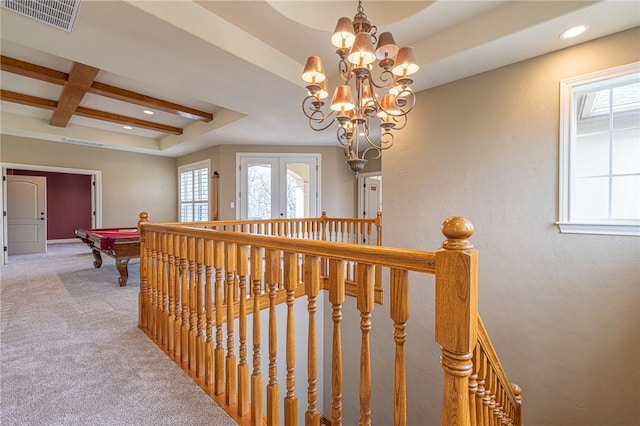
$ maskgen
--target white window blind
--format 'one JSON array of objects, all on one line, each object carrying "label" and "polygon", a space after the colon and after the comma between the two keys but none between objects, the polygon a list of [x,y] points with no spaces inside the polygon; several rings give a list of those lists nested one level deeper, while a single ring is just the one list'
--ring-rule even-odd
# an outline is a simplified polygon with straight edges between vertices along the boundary
[{"label": "white window blind", "polygon": [[179,168],[180,196],[180,222],[205,221],[209,220],[209,161],[185,166]]}]

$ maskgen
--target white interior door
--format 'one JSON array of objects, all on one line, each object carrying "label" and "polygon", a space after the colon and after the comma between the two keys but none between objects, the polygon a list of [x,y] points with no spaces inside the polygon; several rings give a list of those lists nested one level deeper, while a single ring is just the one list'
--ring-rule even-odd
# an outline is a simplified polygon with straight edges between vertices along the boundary
[{"label": "white interior door", "polygon": [[8,251],[9,255],[21,254],[42,253],[46,252],[46,178],[37,176],[7,175],[7,229]]},{"label": "white interior door", "polygon": [[358,217],[363,218],[375,218],[378,212],[382,212],[382,176],[379,174],[361,174],[359,177],[359,195],[358,193],[359,202]]}]

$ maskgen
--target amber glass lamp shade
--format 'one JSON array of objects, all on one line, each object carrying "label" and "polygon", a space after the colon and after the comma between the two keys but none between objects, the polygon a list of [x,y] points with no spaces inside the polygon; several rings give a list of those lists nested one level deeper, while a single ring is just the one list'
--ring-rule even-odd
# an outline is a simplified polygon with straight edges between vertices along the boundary
[{"label": "amber glass lamp shade", "polygon": [[380,110],[377,114],[377,116],[383,118],[388,115],[392,116],[402,114],[398,107],[396,103],[396,97],[392,94],[385,94],[382,98],[380,105]]},{"label": "amber glass lamp shade", "polygon": [[354,101],[351,92],[351,88],[347,85],[339,85],[336,89],[333,96],[330,108],[335,111],[349,111],[354,109],[355,107]]},{"label": "amber glass lamp shade", "polygon": [[389,32],[383,32],[379,37],[376,52],[375,52],[378,59],[393,58],[398,54],[399,49],[394,40],[393,35]]},{"label": "amber glass lamp shade", "polygon": [[312,83],[318,83],[322,82],[326,79],[324,69],[321,58],[318,56],[310,56],[307,60],[304,70],[302,74],[302,78],[305,82]]},{"label": "amber glass lamp shade", "polygon": [[399,51],[394,67],[392,69],[393,74],[399,76],[407,76],[413,74],[418,71],[419,67],[417,64],[415,53],[412,47],[402,47]]},{"label": "amber glass lamp shade", "polygon": [[337,23],[336,27],[332,36],[331,41],[334,46],[338,48],[350,48],[353,44],[355,39],[355,35],[353,31],[353,27],[352,22],[348,17],[340,17]]},{"label": "amber glass lamp shade", "polygon": [[371,37],[368,33],[362,32],[356,36],[354,43],[348,56],[348,61],[357,66],[361,67],[375,62],[376,56],[372,42]]},{"label": "amber glass lamp shade", "polygon": [[365,106],[372,102],[374,98],[374,93],[371,88],[371,86],[367,84],[363,86],[362,94],[362,98],[361,101],[363,106]]}]

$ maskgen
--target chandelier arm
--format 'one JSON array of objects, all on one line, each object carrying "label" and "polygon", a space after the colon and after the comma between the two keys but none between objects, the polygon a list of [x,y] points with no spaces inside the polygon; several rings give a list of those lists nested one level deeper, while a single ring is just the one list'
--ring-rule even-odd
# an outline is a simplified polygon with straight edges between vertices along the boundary
[{"label": "chandelier arm", "polygon": [[345,59],[341,59],[338,65],[339,74],[345,85],[349,83],[354,74],[352,73],[353,64],[348,63]]},{"label": "chandelier arm", "polygon": [[393,133],[389,132],[385,132],[381,134],[381,149],[384,150],[388,149],[392,147],[395,141],[395,137]]},{"label": "chandelier arm", "polygon": [[416,102],[416,97],[414,92],[409,88],[405,88],[396,95],[396,104],[400,109],[402,111],[401,114],[389,114],[395,116],[407,115],[414,107]]},{"label": "chandelier arm", "polygon": [[371,157],[371,159],[377,159],[381,158],[382,154],[381,150],[374,147],[370,147],[363,151],[362,155],[362,159],[366,159],[366,157],[369,151],[374,150],[375,150],[376,153],[374,157]]},{"label": "chandelier arm", "polygon": [[353,134],[350,138],[347,133],[347,132],[343,127],[339,126],[336,131],[337,139],[340,144],[346,148],[348,148],[352,145],[353,139]]},{"label": "chandelier arm", "polygon": [[394,81],[394,77],[391,71],[387,70],[383,70],[378,77],[380,83],[378,83],[374,80],[373,76],[369,75],[368,79],[370,84],[375,87],[379,89],[387,89],[392,86]]},{"label": "chandelier arm", "polygon": [[[321,131],[326,129],[334,123],[335,119],[335,111],[330,111],[325,114],[320,107],[325,104],[316,97],[312,95],[308,95],[302,102],[302,111],[309,120],[309,126],[316,131]],[[326,125],[324,124],[328,119],[329,121]]]},{"label": "chandelier arm", "polygon": [[396,123],[401,123],[400,125],[396,124],[393,129],[394,130],[402,130],[406,125],[408,121],[407,115],[401,115],[403,116],[396,117],[392,117],[393,121]]}]

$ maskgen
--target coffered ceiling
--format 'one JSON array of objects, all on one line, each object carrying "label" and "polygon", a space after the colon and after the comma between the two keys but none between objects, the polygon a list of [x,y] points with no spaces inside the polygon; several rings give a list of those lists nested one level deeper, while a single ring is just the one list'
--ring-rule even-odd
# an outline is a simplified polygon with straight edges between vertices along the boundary
[{"label": "coffered ceiling", "polygon": [[[307,55],[320,54],[330,75],[330,87],[336,87],[337,61],[329,38],[338,17],[355,15],[357,1],[165,1],[82,1],[71,32],[66,31],[4,9],[0,9],[2,70],[0,76],[2,133],[53,141],[78,143],[175,157],[219,144],[287,144],[334,145],[335,132],[312,132],[299,108],[306,91],[300,77]],[[438,1],[363,1],[369,20],[382,31],[392,31],[398,44],[414,46],[421,69],[415,76],[414,90],[418,91],[640,25],[640,4],[635,1]],[[576,39],[562,40],[558,34],[575,24],[589,24],[589,31]]]}]

